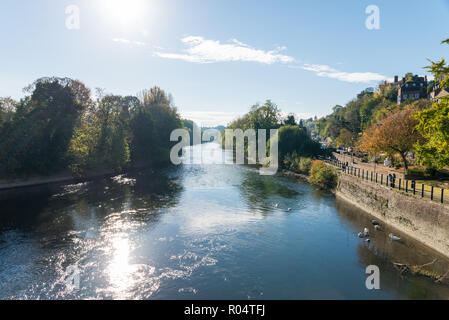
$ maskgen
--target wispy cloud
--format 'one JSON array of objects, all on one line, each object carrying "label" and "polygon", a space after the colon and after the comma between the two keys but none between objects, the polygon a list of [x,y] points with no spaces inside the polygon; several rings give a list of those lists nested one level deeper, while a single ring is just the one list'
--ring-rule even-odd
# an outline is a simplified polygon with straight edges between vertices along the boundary
[{"label": "wispy cloud", "polygon": [[113,38],[112,41],[117,43],[129,45],[142,46],[146,46],[147,44],[145,42],[135,41],[127,39],[121,38]]},{"label": "wispy cloud", "polygon": [[305,70],[314,72],[316,74],[321,77],[333,78],[338,80],[353,83],[368,83],[374,81],[392,80],[390,78],[384,75],[378,73],[366,72],[343,72],[333,68],[327,65],[313,64],[304,64],[301,68]]},{"label": "wispy cloud", "polygon": [[269,64],[280,63],[284,64],[289,63],[290,68],[307,70],[313,72],[318,76],[335,79],[341,81],[352,83],[369,83],[374,81],[391,80],[389,77],[378,73],[368,72],[347,72],[338,70],[328,65],[316,64],[299,64],[298,59],[280,53],[287,48],[283,46],[278,46],[275,50],[267,51],[255,48],[236,39],[232,39],[225,43],[215,40],[206,39],[200,36],[186,36],[180,40],[187,48],[179,53],[173,53],[163,52],[161,48],[154,52],[155,56],[168,59],[176,59],[194,63],[206,63],[229,62],[241,61],[242,62],[257,62],[263,64]]},{"label": "wispy cloud", "polygon": [[266,51],[254,48],[235,39],[230,40],[228,43],[221,43],[220,41],[204,39],[203,37],[197,36],[187,36],[180,40],[188,47],[183,53],[166,53],[158,51],[154,52],[155,55],[162,58],[177,59],[197,63],[210,63],[236,61],[252,62],[256,62],[264,64],[285,63],[291,63],[295,61],[295,58],[285,55],[279,53],[287,48],[283,47],[277,47],[276,50]]}]

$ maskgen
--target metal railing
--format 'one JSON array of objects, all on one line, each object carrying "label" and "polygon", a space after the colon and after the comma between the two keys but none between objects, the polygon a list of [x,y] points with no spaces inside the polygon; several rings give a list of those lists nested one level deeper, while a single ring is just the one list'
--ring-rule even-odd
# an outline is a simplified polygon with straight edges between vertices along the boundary
[{"label": "metal railing", "polygon": [[425,198],[444,204],[449,204],[449,190],[442,188],[429,185],[423,183],[419,183],[415,180],[410,180],[401,178],[391,179],[391,175],[382,174],[362,168],[346,165],[345,163],[335,159],[326,159],[324,161],[338,168],[340,168],[343,173],[350,175],[362,180],[382,185],[389,188],[414,195],[418,197]]}]

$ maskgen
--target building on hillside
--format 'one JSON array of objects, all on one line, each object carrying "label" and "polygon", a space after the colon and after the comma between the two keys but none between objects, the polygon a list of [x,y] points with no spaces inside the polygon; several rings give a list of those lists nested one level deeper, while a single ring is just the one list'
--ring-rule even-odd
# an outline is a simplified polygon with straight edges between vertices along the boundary
[{"label": "building on hillside", "polygon": [[429,95],[429,98],[434,102],[438,102],[444,97],[448,97],[449,95],[449,88],[445,87],[446,88],[441,88],[440,83],[443,80],[444,76],[439,76],[436,80],[433,88]]},{"label": "building on hillside", "polygon": [[398,76],[395,76],[393,85],[398,87],[398,95],[397,100],[398,104],[402,103],[408,100],[424,99],[428,98],[427,89],[428,83],[427,76],[421,77],[417,75],[413,75],[410,73],[403,78],[399,82]]}]

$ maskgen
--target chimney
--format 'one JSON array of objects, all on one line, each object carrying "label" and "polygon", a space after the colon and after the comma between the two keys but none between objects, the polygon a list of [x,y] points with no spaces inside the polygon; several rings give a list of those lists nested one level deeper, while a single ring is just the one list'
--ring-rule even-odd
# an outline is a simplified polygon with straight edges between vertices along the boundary
[{"label": "chimney", "polygon": [[427,82],[427,75],[424,76],[424,81]]},{"label": "chimney", "polygon": [[396,74],[394,78],[394,83],[397,83],[398,81],[398,77]]}]

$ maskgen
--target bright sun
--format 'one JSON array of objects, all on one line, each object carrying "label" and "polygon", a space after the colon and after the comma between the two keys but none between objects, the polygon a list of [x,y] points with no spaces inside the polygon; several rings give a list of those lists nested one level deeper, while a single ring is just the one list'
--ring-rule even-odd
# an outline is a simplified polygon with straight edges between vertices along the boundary
[{"label": "bright sun", "polygon": [[100,3],[102,12],[106,17],[123,26],[128,26],[132,24],[138,23],[140,19],[144,16],[145,6],[145,0],[101,0]]}]

